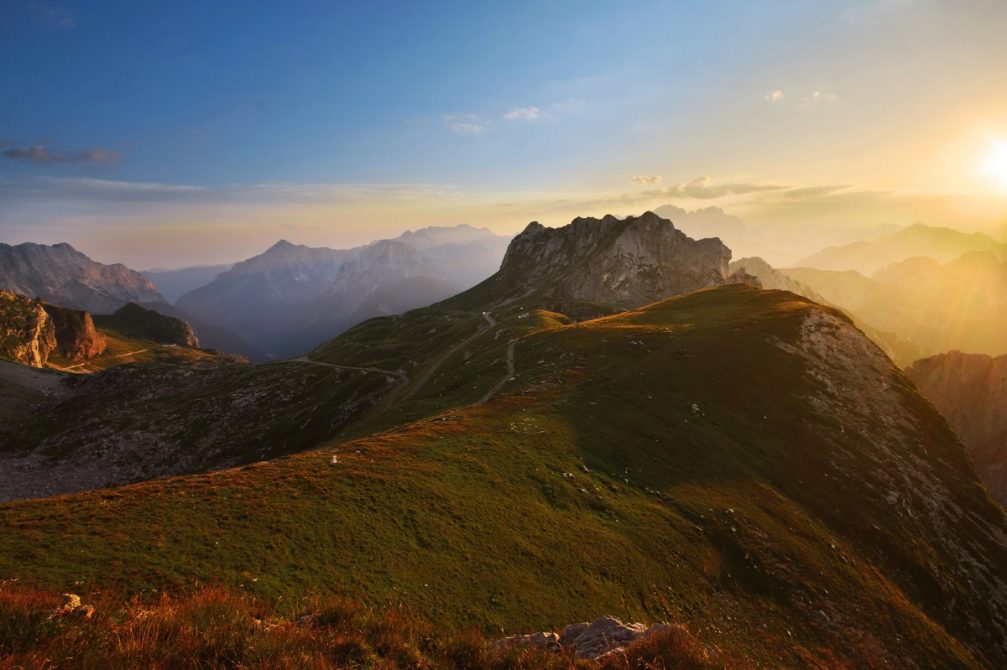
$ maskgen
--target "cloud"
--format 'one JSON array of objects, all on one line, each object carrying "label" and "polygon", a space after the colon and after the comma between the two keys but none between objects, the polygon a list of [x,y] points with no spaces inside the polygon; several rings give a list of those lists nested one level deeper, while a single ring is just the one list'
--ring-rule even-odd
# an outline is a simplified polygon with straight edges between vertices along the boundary
[{"label": "cloud", "polygon": [[480,121],[478,116],[471,114],[453,114],[444,116],[443,120],[447,128],[455,133],[472,135],[484,133],[485,128],[485,124]]},{"label": "cloud", "polygon": [[122,156],[115,152],[100,148],[85,149],[77,151],[65,152],[53,152],[43,145],[38,144],[31,146],[14,146],[3,151],[0,155],[9,159],[43,163],[79,163],[112,164],[117,163]]},{"label": "cloud", "polygon": [[850,188],[852,185],[822,185],[816,186],[789,189],[781,195],[785,198],[795,200],[802,199],[817,198]]},{"label": "cloud", "polygon": [[750,183],[742,182],[716,183],[708,176],[701,176],[689,182],[670,186],[663,189],[644,192],[645,195],[701,199],[712,199],[732,195],[741,195],[769,191],[778,191],[788,188],[787,186],[762,183]]},{"label": "cloud", "polygon": [[453,122],[454,123],[449,123],[447,127],[454,132],[462,134],[481,134],[485,128],[483,125],[473,123]]},{"label": "cloud", "polygon": [[631,177],[632,182],[643,185],[653,185],[660,184],[662,180],[662,177],[658,175],[648,176],[639,175]]},{"label": "cloud", "polygon": [[763,99],[773,104],[779,103],[783,101],[785,97],[785,95],[783,91],[779,89],[777,89],[767,92],[763,95]]},{"label": "cloud", "polygon": [[517,107],[510,110],[503,114],[503,118],[507,120],[525,120],[529,121],[539,119],[541,115],[541,110],[537,107],[532,106],[528,107]]},{"label": "cloud", "polygon": [[838,96],[832,93],[816,90],[803,98],[803,102],[811,103],[820,102],[829,102],[839,100]]}]

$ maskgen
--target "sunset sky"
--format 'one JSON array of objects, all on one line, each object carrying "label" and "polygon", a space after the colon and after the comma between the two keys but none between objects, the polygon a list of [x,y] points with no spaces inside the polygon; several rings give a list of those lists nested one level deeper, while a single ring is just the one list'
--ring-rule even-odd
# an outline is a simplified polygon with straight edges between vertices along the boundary
[{"label": "sunset sky", "polygon": [[348,246],[425,225],[467,223],[513,234],[533,219],[557,226],[578,215],[627,214],[669,203],[689,209],[717,205],[754,226],[807,230],[863,229],[920,222],[984,231],[1007,240],[1007,4],[1001,0],[942,2],[923,0],[756,2],[419,2],[75,2],[4,0],[0,13],[0,242],[69,242],[103,262],[121,261],[139,269],[237,260],[259,252],[281,238],[313,245]]}]

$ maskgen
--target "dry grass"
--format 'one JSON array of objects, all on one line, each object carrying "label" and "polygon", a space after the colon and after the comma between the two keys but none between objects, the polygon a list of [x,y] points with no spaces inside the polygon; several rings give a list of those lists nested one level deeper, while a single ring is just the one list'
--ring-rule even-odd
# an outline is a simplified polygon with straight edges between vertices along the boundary
[{"label": "dry grass", "polygon": [[57,594],[18,588],[0,588],[0,668],[137,668],[450,668],[479,670],[521,668],[608,670],[678,669],[687,670],[740,667],[738,663],[712,658],[705,646],[681,628],[649,638],[604,661],[586,661],[570,654],[530,649],[496,649],[477,632],[457,633],[440,631],[399,609],[379,613],[350,600],[305,601],[299,615],[284,617],[267,603],[212,587],[176,599],[165,595],[151,602],[135,600],[120,604],[98,596],[83,599],[96,607],[94,617],[55,616],[62,600]]}]

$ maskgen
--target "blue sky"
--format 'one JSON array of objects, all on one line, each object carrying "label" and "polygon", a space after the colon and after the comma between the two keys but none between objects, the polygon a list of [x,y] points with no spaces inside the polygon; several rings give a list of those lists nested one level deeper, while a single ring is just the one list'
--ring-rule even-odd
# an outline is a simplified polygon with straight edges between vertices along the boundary
[{"label": "blue sky", "polygon": [[[996,227],[1000,210],[989,214],[990,187],[973,170],[989,142],[1007,134],[1007,64],[1000,45],[1007,25],[1005,4],[994,0],[951,3],[904,0],[848,2],[144,2],[6,0],[0,8],[0,145],[0,241],[63,240],[147,264],[153,253],[135,251],[146,239],[163,240],[164,265],[241,256],[282,236],[317,244],[354,243],[416,225],[469,222],[511,232],[533,218],[558,224],[576,214],[630,211],[671,198],[688,207],[688,191],[674,189],[703,177],[710,186],[749,184],[754,189],[724,189],[725,202],[758,221],[769,216],[745,196],[768,187],[852,187],[863,193],[979,194],[986,199],[974,227]],[[883,205],[872,204],[881,213],[862,224],[903,223]],[[916,200],[904,223],[921,217]],[[237,234],[243,244],[225,246]]]}]

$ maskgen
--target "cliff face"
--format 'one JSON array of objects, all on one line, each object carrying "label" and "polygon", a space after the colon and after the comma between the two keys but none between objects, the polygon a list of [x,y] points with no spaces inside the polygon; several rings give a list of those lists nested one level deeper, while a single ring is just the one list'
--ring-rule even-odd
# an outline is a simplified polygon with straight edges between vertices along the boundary
[{"label": "cliff face", "polygon": [[511,242],[497,277],[504,282],[533,290],[544,286],[544,293],[555,298],[631,309],[674,295],[725,283],[731,252],[718,238],[694,240],[675,228],[671,222],[650,211],[638,217],[578,218],[563,228],[548,228],[534,221]]},{"label": "cliff face", "polygon": [[35,367],[44,367],[53,353],[57,353],[77,363],[92,358],[104,352],[106,345],[105,337],[95,329],[91,315],[86,312],[54,306],[6,291],[0,291],[0,331],[4,340],[0,352],[2,357]]},{"label": "cliff face", "polygon": [[0,243],[0,288],[30,297],[38,297],[51,303],[97,313],[109,313],[131,301],[154,301],[163,299],[151,282],[138,273],[121,264],[105,265],[94,261],[68,244],[45,245],[27,243],[14,246]]},{"label": "cliff face", "polygon": [[34,300],[5,291],[0,291],[0,355],[14,361],[35,367],[43,367],[50,354],[56,347],[56,328],[40,301]]},{"label": "cliff face", "polygon": [[954,351],[919,360],[905,371],[924,396],[934,404],[958,434],[972,458],[980,478],[991,492],[1002,504],[1007,505],[1007,355],[997,357]]},{"label": "cliff face", "polygon": [[54,326],[58,351],[64,357],[75,362],[79,362],[91,359],[103,353],[107,346],[107,341],[104,335],[96,330],[91,313],[45,304],[44,308]]}]

